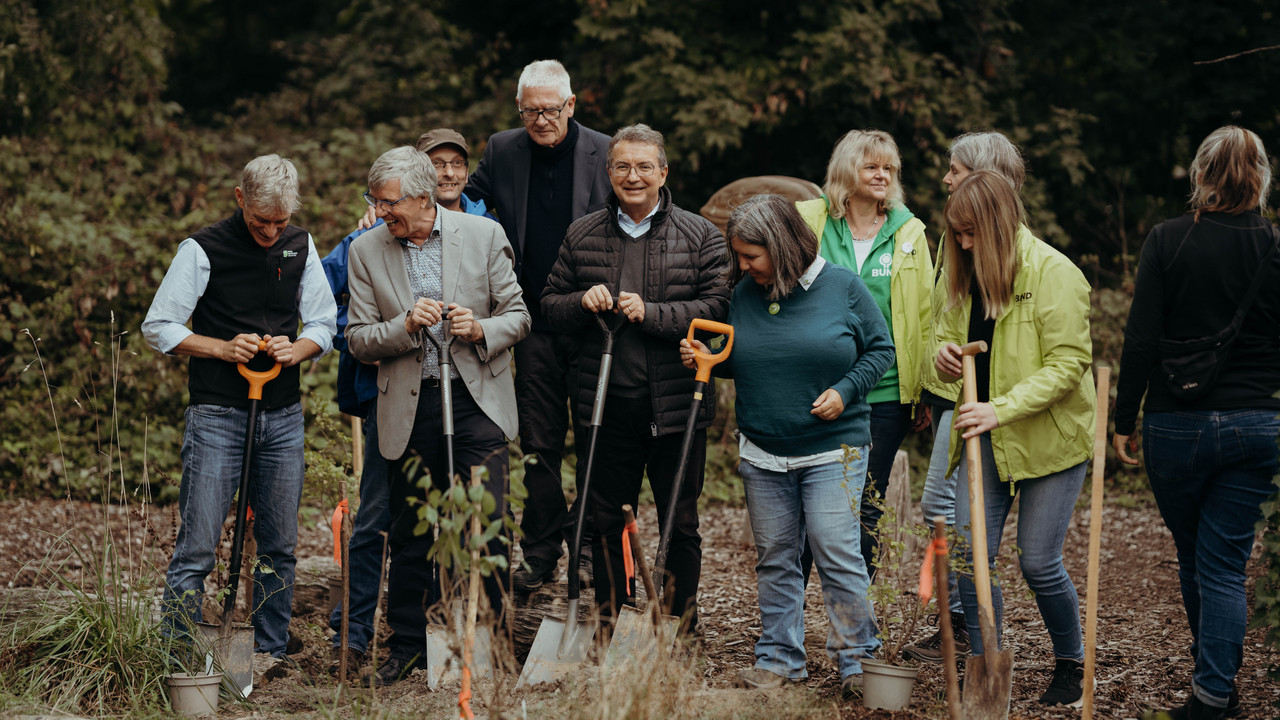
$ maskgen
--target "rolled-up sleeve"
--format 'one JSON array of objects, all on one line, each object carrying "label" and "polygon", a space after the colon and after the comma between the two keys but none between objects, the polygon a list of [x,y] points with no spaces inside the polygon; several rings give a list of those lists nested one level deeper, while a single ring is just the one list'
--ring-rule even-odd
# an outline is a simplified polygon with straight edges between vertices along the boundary
[{"label": "rolled-up sleeve", "polygon": [[332,349],[334,337],[337,331],[337,309],[331,287],[325,274],[313,238],[308,236],[308,256],[299,290],[299,314],[303,327],[297,339],[305,338],[314,341],[321,351],[314,359],[322,357]]},{"label": "rolled-up sleeve", "polygon": [[207,286],[210,274],[210,261],[198,243],[189,237],[180,244],[142,324],[142,332],[149,345],[160,352],[172,355],[175,348],[194,332],[185,326]]}]

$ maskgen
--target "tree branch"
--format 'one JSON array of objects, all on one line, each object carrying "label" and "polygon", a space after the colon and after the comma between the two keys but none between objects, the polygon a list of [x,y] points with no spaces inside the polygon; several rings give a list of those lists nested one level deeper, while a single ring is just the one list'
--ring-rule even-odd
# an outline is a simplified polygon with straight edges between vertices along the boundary
[{"label": "tree branch", "polygon": [[1197,61],[1192,64],[1196,65],[1204,65],[1218,63],[1256,53],[1266,51],[1280,49],[1280,45],[1272,45],[1253,49],[1221,57],[1211,60],[1201,61]]}]

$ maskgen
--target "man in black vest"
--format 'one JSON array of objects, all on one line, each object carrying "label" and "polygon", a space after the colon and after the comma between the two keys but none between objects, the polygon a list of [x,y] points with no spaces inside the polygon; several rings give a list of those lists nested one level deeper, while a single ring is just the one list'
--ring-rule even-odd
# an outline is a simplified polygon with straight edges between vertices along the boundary
[{"label": "man in black vest", "polygon": [[[528,568],[513,573],[514,588],[528,593],[554,577],[563,542],[572,538],[572,521],[561,485],[561,465],[569,419],[568,402],[569,339],[552,331],[540,312],[539,299],[569,225],[589,211],[603,207],[611,192],[606,166],[609,137],[573,121],[576,98],[571,92],[569,75],[557,60],[544,60],[528,64],[519,79],[516,101],[524,126],[491,135],[477,169],[468,182],[467,194],[486,201],[497,214],[515,253],[515,271],[532,319],[532,332],[515,347],[515,389],[518,407],[521,449],[526,458],[524,481],[528,494],[521,522],[523,555]],[[589,526],[584,534],[584,572],[590,573]]]},{"label": "man in black vest", "polygon": [[304,475],[304,429],[299,387],[300,363],[329,351],[336,328],[336,307],[310,234],[288,222],[299,205],[297,172],[292,162],[270,154],[248,162],[235,193],[239,208],[231,217],[200,230],[182,242],[141,327],[149,345],[164,353],[189,356],[189,403],[182,451],[183,473],[180,495],[181,524],[167,575],[163,599],[169,632],[183,633],[186,624],[200,621],[205,576],[212,570],[223,523],[239,484],[248,416],[248,384],[235,365],[251,361],[265,342],[264,370],[274,362],[282,364],[280,376],[266,384],[260,401],[249,493],[259,557],[255,567],[252,599],[255,651],[281,657],[285,655],[293,589],[298,510]]}]

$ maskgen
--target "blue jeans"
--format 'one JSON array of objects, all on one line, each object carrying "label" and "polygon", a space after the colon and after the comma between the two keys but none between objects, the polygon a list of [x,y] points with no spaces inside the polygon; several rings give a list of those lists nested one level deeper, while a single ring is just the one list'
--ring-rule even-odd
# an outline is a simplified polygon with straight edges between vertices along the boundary
[{"label": "blue jeans", "polygon": [[[1035,597],[1042,618],[1051,638],[1055,658],[1084,660],[1077,591],[1063,565],[1062,548],[1076,500],[1082,488],[1087,462],[1042,477],[1019,481],[1016,486],[1020,504],[1017,537],[1021,573]],[[994,564],[1005,522],[1014,500],[1007,483],[1001,480],[995,465],[989,433],[980,437],[989,567]],[[983,651],[978,619],[976,588],[972,577],[963,574],[959,582],[972,654],[977,655]],[[972,564],[969,495],[967,491],[956,494],[956,522],[966,543],[965,561]],[[1002,630],[1002,598],[999,586],[993,581],[992,592],[997,638]],[[968,456],[962,458],[958,473],[968,483]]]},{"label": "blue jeans", "polygon": [[[388,463],[379,450],[378,441],[376,402],[370,404],[364,426],[365,434],[364,461],[360,484],[360,503],[356,514],[348,551],[350,567],[348,646],[363,653],[367,650],[374,631],[374,622],[383,558],[383,531],[389,531],[390,524]],[[330,626],[334,633],[332,640],[333,647],[339,647],[342,610],[340,603],[331,614]]]},{"label": "blue jeans", "polygon": [[1225,707],[1242,661],[1243,643],[1248,613],[1244,583],[1261,503],[1276,490],[1272,480],[1279,470],[1276,441],[1280,435],[1280,419],[1273,410],[1241,410],[1149,413],[1144,418],[1144,451],[1149,479],[1157,504],[1175,543],[1179,564],[1179,580],[1193,640],[1190,653],[1195,662],[1193,690],[1203,703],[1215,707]]},{"label": "blue jeans", "polygon": [[[248,409],[199,404],[188,406],[182,451],[183,471],[179,501],[181,524],[167,575],[163,599],[167,632],[179,634],[185,629],[177,625],[202,621],[201,606],[205,577],[212,571],[224,522],[238,488],[241,474]],[[258,555],[253,578],[251,621],[255,629],[255,650],[283,658],[287,644],[296,561],[297,514],[304,480],[304,423],[300,402],[283,408],[258,413],[250,478],[249,504],[254,513],[254,532]]]},{"label": "blue jeans", "polygon": [[[926,524],[932,527],[934,517],[942,516],[949,527],[955,527],[955,508],[958,471],[947,476],[946,472],[949,462],[949,446],[952,430],[953,409],[933,406],[932,422],[934,433],[934,440],[920,506]],[[957,577],[955,571],[948,571],[948,597],[951,612],[963,613],[963,605],[958,592]]]},{"label": "blue jeans", "polygon": [[838,666],[842,678],[862,673],[861,658],[868,657],[880,646],[871,605],[866,595],[870,580],[858,541],[857,507],[862,494],[868,455],[867,445],[857,449],[860,456],[846,468],[840,462],[782,472],[764,471],[744,461],[739,464],[758,558],[756,569],[762,632],[755,647],[756,667],[799,680],[807,677],[803,609],[804,579],[799,558],[807,540],[817,565],[830,625],[826,646],[829,655]]}]

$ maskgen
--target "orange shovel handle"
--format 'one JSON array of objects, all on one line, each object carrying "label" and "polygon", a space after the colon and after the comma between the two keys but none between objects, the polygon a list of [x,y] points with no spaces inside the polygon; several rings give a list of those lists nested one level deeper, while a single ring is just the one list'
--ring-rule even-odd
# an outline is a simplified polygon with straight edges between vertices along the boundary
[{"label": "orange shovel handle", "polygon": [[695,378],[697,382],[706,383],[710,381],[711,371],[714,366],[727,359],[731,351],[734,339],[734,328],[728,324],[700,318],[695,318],[690,324],[687,334],[687,339],[692,343],[696,329],[726,336],[726,340],[722,349],[716,353],[709,353],[694,349],[694,355],[697,367]]},{"label": "orange shovel handle", "polygon": [[[247,364],[242,363],[238,364],[238,371],[250,384],[248,398],[252,400],[261,400],[263,387],[268,382],[276,378],[281,370],[281,365],[278,361],[270,371],[253,371],[248,369]],[[260,352],[265,350],[266,342],[260,339],[258,346]]]}]

